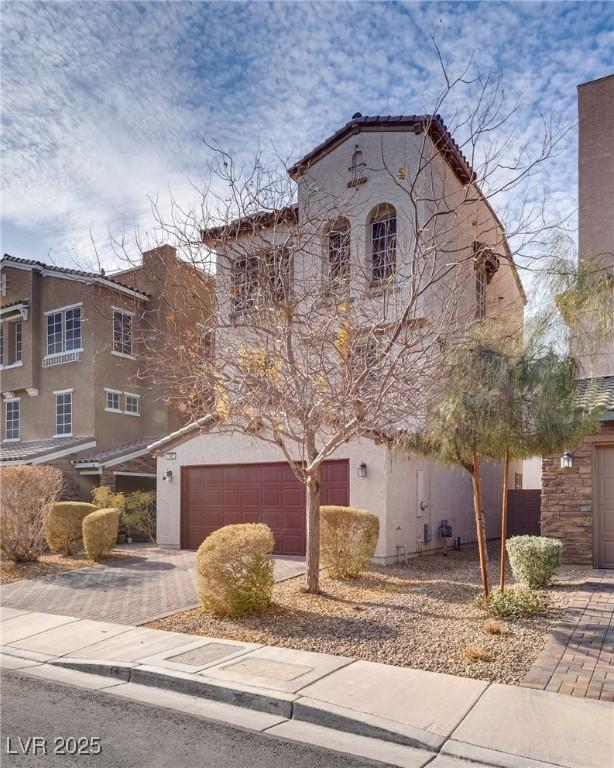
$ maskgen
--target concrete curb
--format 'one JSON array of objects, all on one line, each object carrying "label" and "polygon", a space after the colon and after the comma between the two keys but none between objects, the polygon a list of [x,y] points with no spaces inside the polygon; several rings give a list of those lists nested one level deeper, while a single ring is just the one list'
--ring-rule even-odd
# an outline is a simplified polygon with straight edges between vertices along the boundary
[{"label": "concrete curb", "polygon": [[447,738],[422,729],[402,725],[382,718],[356,712],[308,697],[233,683],[229,684],[208,679],[203,675],[195,675],[153,666],[70,658],[60,658],[47,661],[49,665],[105,677],[110,677],[116,680],[184,694],[276,715],[288,719],[305,722],[350,734],[372,738],[381,741],[438,752]]},{"label": "concrete curb", "polygon": [[444,744],[440,754],[498,768],[562,768],[560,764],[549,763],[498,751],[451,739]]},{"label": "concrete curb", "polygon": [[387,742],[424,749],[434,752],[439,751],[446,737],[418,728],[402,725],[388,720],[363,713],[355,713],[348,709],[314,699],[302,697],[294,702],[292,719],[309,723],[344,732],[376,739]]},{"label": "concrete curb", "polygon": [[48,662],[48,664],[85,673],[109,677],[123,681],[194,696],[280,716],[286,718],[291,718],[296,695],[236,684],[231,685],[219,683],[205,678],[199,679],[190,674],[149,666],[143,666],[132,663],[120,663],[61,658]]}]

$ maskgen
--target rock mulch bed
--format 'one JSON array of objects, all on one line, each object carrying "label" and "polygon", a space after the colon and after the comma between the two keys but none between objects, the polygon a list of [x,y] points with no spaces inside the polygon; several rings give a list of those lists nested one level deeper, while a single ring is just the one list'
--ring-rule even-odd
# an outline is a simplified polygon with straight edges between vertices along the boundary
[{"label": "rock mulch bed", "polygon": [[[477,557],[474,548],[444,555],[436,554],[410,560],[408,567],[373,567],[363,578],[345,582],[333,581],[323,574],[321,580],[322,595],[312,596],[301,592],[302,577],[275,584],[271,609],[266,615],[237,618],[215,617],[199,609],[179,613],[148,625],[160,629],[315,651],[505,683],[519,683],[543,648],[551,625],[560,618],[577,584],[584,580],[588,569],[575,569],[548,590],[549,606],[544,615],[524,619],[498,620],[502,634],[488,634],[485,629],[486,613],[475,606],[475,598],[481,593]],[[496,585],[496,570],[493,562],[491,580]]]}]

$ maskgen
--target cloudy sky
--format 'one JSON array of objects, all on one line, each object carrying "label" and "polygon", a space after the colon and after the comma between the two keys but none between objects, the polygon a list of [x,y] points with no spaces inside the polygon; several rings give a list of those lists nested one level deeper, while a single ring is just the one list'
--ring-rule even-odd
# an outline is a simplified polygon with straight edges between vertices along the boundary
[{"label": "cloudy sky", "polygon": [[[91,236],[103,252],[108,235],[152,228],[148,198],[158,197],[163,208],[170,191],[182,201],[190,199],[191,183],[205,180],[209,157],[203,138],[245,158],[261,148],[293,161],[347,121],[356,110],[366,114],[408,114],[429,111],[443,84],[432,37],[452,71],[459,71],[472,56],[481,72],[501,72],[506,102],[520,104],[513,118],[513,129],[528,139],[540,111],[559,129],[573,125],[576,113],[576,85],[613,72],[614,3],[515,3],[259,3],[4,2],[2,6],[2,249],[14,255],[70,265],[92,262]],[[576,133],[571,129],[542,174],[549,202],[558,211],[570,213],[576,206]]]}]

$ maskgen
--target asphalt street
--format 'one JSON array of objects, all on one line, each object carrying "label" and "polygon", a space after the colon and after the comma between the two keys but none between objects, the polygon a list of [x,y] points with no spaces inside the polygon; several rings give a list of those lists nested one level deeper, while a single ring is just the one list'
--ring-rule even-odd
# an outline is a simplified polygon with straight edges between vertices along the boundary
[{"label": "asphalt street", "polygon": [[280,768],[375,768],[375,763],[309,746],[297,744],[169,710],[116,698],[109,694],[81,689],[31,677],[16,671],[3,671],[1,678],[1,712],[0,725],[2,744],[0,763],[4,768],[23,766],[62,766],[104,768]]}]

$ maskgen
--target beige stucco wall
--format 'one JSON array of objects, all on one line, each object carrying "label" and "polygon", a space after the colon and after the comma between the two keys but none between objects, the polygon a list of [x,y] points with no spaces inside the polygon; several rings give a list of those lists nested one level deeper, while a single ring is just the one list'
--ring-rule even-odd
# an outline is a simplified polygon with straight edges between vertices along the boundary
[{"label": "beige stucco wall", "polygon": [[[375,557],[382,562],[390,562],[397,558],[397,545],[405,546],[408,555],[436,549],[443,545],[437,531],[441,520],[446,519],[454,526],[453,535],[461,537],[464,544],[476,540],[470,477],[466,472],[436,465],[423,459],[398,454],[369,440],[356,440],[342,446],[331,458],[349,460],[350,504],[376,513],[380,519],[380,537]],[[283,461],[283,456],[274,446],[242,435],[212,432],[194,437],[168,449],[176,454],[175,460],[168,460],[164,449],[158,458],[157,537],[158,545],[180,547],[181,466],[216,465]],[[499,465],[482,466],[484,502],[487,535],[492,538],[498,535],[498,516],[500,499],[501,471]],[[422,544],[424,522],[431,523],[432,539],[430,544]],[[423,472],[423,498],[418,498],[418,470]],[[358,478],[358,464],[367,463],[367,478]],[[421,516],[418,510],[422,499],[428,506]],[[172,480],[164,479],[169,468],[173,474]]]},{"label": "beige stucco wall", "polygon": [[[149,437],[165,435],[181,426],[186,420],[163,400],[165,382],[141,376],[147,359],[143,328],[168,326],[168,308],[172,300],[185,307],[177,292],[189,284],[192,306],[199,310],[202,303],[205,318],[210,311],[210,299],[193,278],[193,266],[179,264],[171,248],[160,262],[165,269],[157,271],[151,254],[144,254],[145,268],[119,277],[120,282],[152,294],[150,302],[140,301],[125,293],[92,283],[85,279],[68,279],[4,264],[2,270],[7,276],[7,293],[2,298],[3,306],[26,299],[29,303],[28,318],[22,322],[22,366],[0,370],[2,393],[11,392],[21,399],[21,442],[48,439],[55,435],[55,391],[73,389],[73,436],[95,436],[98,448],[112,447]],[[74,304],[81,304],[83,350],[79,360],[43,368],[42,364],[46,351],[46,312]],[[133,312],[133,360],[113,354],[113,307]],[[109,412],[105,410],[105,388],[140,395],[140,416]],[[177,320],[166,332],[177,343],[178,334],[185,328],[193,328],[194,318],[177,314]],[[1,439],[5,430],[4,405],[1,406]],[[38,395],[28,395],[27,388],[38,389]]]},{"label": "beige stucco wall", "polygon": [[[578,86],[579,143],[578,147],[579,195],[578,223],[579,227],[579,262],[588,269],[604,267],[614,270],[614,74],[607,77]],[[581,319],[583,326],[578,342],[581,371],[584,376],[614,375],[614,338],[594,339],[594,327],[589,316]]]}]

